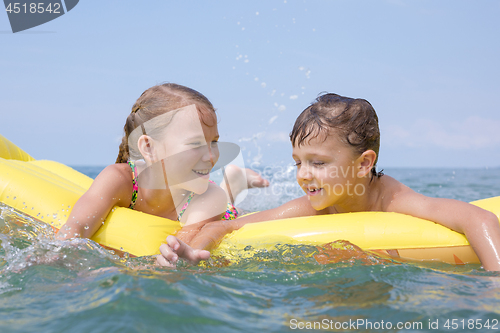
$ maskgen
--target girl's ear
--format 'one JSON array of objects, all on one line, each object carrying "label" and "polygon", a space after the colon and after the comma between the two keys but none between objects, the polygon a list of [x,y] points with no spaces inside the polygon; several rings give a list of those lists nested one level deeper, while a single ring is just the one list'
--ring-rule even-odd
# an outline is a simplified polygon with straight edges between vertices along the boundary
[{"label": "girl's ear", "polygon": [[367,150],[357,159],[358,163],[358,170],[357,174],[358,178],[361,178],[366,176],[371,173],[371,169],[372,169],[377,157],[377,154],[372,150]]},{"label": "girl's ear", "polygon": [[151,164],[155,162],[156,162],[156,158],[154,146],[154,140],[150,137],[146,135],[142,135],[138,140],[138,148],[141,154],[146,162]]}]

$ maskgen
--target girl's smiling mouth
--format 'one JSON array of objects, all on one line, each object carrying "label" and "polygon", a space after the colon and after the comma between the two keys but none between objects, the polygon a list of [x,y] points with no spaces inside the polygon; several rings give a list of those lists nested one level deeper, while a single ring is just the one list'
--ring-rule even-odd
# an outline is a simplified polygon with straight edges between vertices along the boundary
[{"label": "girl's smiling mouth", "polygon": [[209,178],[210,170],[211,169],[207,169],[195,170],[193,169],[192,171],[200,177],[203,178]]}]

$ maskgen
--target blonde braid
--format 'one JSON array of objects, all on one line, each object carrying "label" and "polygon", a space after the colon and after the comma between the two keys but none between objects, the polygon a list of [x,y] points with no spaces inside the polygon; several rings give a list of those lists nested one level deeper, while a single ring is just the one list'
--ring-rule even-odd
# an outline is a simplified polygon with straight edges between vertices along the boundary
[{"label": "blonde braid", "polygon": [[129,154],[128,137],[135,127],[135,114],[137,111],[136,109],[134,113],[134,110],[127,118],[126,122],[124,126],[124,136],[122,137],[122,141],[119,146],[119,152],[115,163],[127,163],[129,158]]}]

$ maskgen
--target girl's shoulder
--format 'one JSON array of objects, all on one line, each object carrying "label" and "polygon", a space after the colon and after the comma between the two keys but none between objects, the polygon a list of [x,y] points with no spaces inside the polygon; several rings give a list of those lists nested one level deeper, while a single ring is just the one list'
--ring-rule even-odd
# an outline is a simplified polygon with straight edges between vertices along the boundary
[{"label": "girl's shoulder", "polygon": [[130,167],[127,163],[118,163],[107,166],[103,169],[95,179],[92,185],[95,188],[108,190],[114,192],[126,194],[132,190],[132,171]]},{"label": "girl's shoulder", "polygon": [[210,182],[207,189],[204,193],[195,195],[194,196],[185,214],[186,224],[190,224],[210,220],[219,220],[226,209],[228,201],[225,191],[217,185]]},{"label": "girl's shoulder", "polygon": [[130,181],[132,170],[128,163],[117,163],[109,165],[102,170],[96,178],[96,179],[101,178],[117,180],[123,179],[124,180]]},{"label": "girl's shoulder", "polygon": [[196,204],[197,203],[204,203],[202,204],[209,203],[222,205],[225,207],[227,204],[227,199],[226,192],[218,185],[214,183],[210,182],[207,189],[204,193],[197,195],[193,197],[192,203]]}]

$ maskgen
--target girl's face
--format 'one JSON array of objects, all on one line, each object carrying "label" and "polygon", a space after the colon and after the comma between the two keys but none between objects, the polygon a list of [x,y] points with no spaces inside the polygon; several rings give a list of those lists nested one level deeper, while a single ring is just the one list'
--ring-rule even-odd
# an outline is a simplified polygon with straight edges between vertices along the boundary
[{"label": "girl's face", "polygon": [[306,142],[300,146],[293,147],[293,157],[296,163],[297,169],[297,181],[308,197],[313,207],[317,210],[321,210],[334,205],[344,202],[356,195],[364,194],[364,189],[362,184],[357,184],[357,156],[352,149],[338,139],[338,135],[332,130],[330,130],[325,141],[325,135],[320,135]]},{"label": "girl's face", "polygon": [[156,151],[158,160],[162,161],[170,190],[185,190],[194,192],[198,195],[207,191],[210,172],[212,168],[219,158],[219,152],[217,144],[219,137],[216,121],[213,121],[214,126],[207,126],[200,118],[199,113],[195,105],[190,105],[175,114],[172,120],[163,132],[163,134],[159,140]]}]

